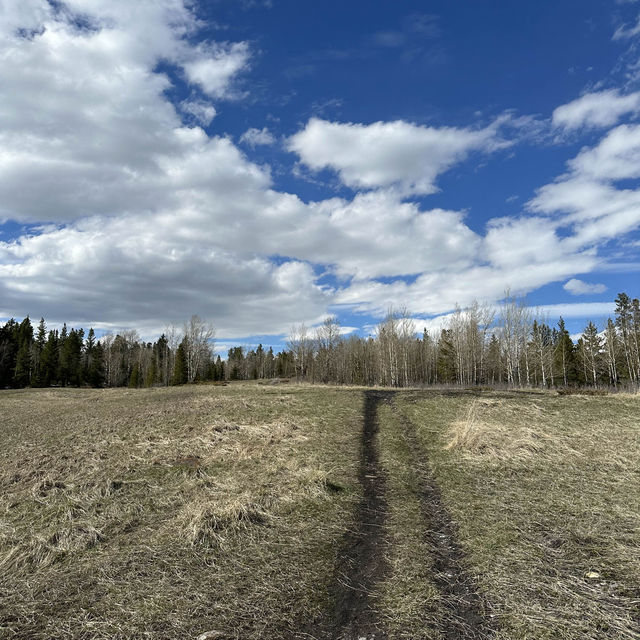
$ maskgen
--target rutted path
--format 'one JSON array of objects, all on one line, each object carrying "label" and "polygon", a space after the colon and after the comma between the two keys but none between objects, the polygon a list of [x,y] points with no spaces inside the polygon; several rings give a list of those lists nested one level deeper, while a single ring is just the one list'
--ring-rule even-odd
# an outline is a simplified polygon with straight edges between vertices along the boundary
[{"label": "rutted path", "polygon": [[416,475],[422,514],[426,526],[429,545],[433,551],[431,557],[424,560],[434,567],[433,582],[440,592],[445,613],[437,631],[445,640],[485,640],[493,636],[494,631],[486,605],[472,577],[464,567],[464,554],[456,538],[455,526],[442,502],[440,490],[428,468],[425,453],[419,445],[414,426],[394,404],[395,391],[365,391],[364,404],[364,418],[360,459],[359,480],[363,490],[363,496],[357,510],[355,527],[345,534],[338,557],[332,594],[333,606],[324,620],[305,636],[333,640],[384,640],[388,638],[375,607],[375,589],[390,575],[386,557],[389,544],[385,536],[385,524],[387,509],[385,476],[379,461],[378,446],[378,405],[382,402],[388,403],[410,451],[410,465]]},{"label": "rutted path", "polygon": [[381,640],[387,637],[376,615],[372,600],[372,593],[376,585],[386,578],[388,570],[385,560],[385,548],[384,529],[386,513],[385,480],[379,462],[377,439],[378,426],[377,407],[380,401],[390,398],[390,392],[366,391],[364,402],[364,419],[360,459],[359,480],[363,490],[363,497],[358,507],[356,529],[346,533],[336,569],[336,582],[333,594],[334,608],[329,631],[330,637],[348,640],[363,638]]}]

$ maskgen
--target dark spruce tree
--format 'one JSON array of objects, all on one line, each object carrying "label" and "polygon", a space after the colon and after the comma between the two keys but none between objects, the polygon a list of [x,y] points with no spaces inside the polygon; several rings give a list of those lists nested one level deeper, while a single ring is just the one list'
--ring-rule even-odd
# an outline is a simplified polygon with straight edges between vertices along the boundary
[{"label": "dark spruce tree", "polygon": [[30,386],[32,374],[32,355],[33,329],[28,315],[20,324],[17,331],[17,349],[13,386],[20,388]]},{"label": "dark spruce tree", "polygon": [[172,385],[180,385],[188,383],[188,375],[187,360],[184,339],[179,345],[176,351],[173,376],[172,381]]},{"label": "dark spruce tree", "polygon": [[565,386],[575,385],[578,380],[578,371],[575,346],[566,328],[564,320],[561,316],[558,324],[558,328],[554,352],[554,370],[558,372],[555,381],[556,385]]},{"label": "dark spruce tree", "polygon": [[35,387],[44,387],[44,380],[42,364],[42,356],[46,343],[47,337],[45,319],[41,318],[32,348],[32,357],[33,371],[31,384]]},{"label": "dark spruce tree", "polygon": [[10,387],[14,386],[14,378],[18,348],[18,324],[14,319],[10,319],[0,330],[0,388]]}]

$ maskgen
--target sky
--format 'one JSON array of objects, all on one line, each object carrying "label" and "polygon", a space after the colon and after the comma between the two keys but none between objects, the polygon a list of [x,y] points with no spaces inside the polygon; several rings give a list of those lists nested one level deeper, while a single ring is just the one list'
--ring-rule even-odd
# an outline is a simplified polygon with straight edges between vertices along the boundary
[{"label": "sky", "polygon": [[562,314],[571,333],[579,333],[590,319],[601,325],[613,312],[616,293],[640,294],[640,2],[629,0],[580,0],[532,3],[459,1],[159,0],[0,0],[0,319],[26,317],[107,331],[135,328],[148,340],[195,314],[214,323],[219,344],[284,344],[292,325],[315,326],[335,314],[345,329],[364,335],[392,309],[404,309],[420,326],[436,330],[457,305],[498,304],[506,292],[523,297],[554,325]]}]

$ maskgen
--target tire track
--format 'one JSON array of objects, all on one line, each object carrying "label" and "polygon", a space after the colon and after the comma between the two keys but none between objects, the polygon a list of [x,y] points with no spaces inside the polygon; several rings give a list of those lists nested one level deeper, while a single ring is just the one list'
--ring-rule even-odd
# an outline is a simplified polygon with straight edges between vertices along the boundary
[{"label": "tire track", "polygon": [[395,391],[365,391],[363,427],[358,478],[364,493],[357,509],[354,528],[344,535],[336,563],[334,580],[330,592],[333,605],[321,621],[317,621],[296,637],[330,640],[386,640],[388,636],[375,609],[375,588],[388,577],[390,570],[385,558],[389,548],[385,533],[387,508],[385,476],[379,462],[378,443],[378,406],[382,401],[390,405],[409,450],[409,463],[415,475],[422,515],[427,529],[427,540],[432,551],[430,562],[434,570],[432,578],[441,595],[444,614],[437,630],[445,640],[487,640],[493,637],[495,630],[485,602],[472,575],[465,568],[464,553],[458,541],[455,525],[443,504],[440,489],[428,468],[425,453],[420,446],[414,426],[394,403]]},{"label": "tire track", "polygon": [[387,545],[384,534],[387,506],[385,498],[386,482],[379,463],[377,436],[378,430],[377,407],[380,402],[390,397],[389,392],[367,391],[364,398],[364,416],[358,477],[363,491],[363,496],[357,508],[355,528],[344,535],[336,566],[336,576],[331,594],[334,605],[329,617],[313,635],[317,637],[346,640],[385,640],[387,636],[377,616],[373,600],[375,587],[387,577],[388,571],[385,555]]},{"label": "tire track", "polygon": [[483,597],[473,576],[466,570],[464,553],[457,539],[457,532],[454,522],[443,504],[440,488],[428,468],[428,460],[417,438],[414,425],[397,407],[394,403],[390,401],[394,414],[397,418],[410,452],[411,464],[417,476],[422,515],[427,527],[427,539],[433,551],[432,556],[434,572],[432,579],[442,596],[442,604],[445,610],[445,618],[442,622],[439,630],[443,638],[450,640],[485,640],[493,637],[495,633],[495,626],[489,611],[488,604]]}]

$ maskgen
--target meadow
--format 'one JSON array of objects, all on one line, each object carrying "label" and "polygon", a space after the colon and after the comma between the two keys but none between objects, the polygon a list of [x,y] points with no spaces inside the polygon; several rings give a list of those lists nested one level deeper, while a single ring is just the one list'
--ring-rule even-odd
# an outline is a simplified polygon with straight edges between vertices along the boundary
[{"label": "meadow", "polygon": [[31,389],[0,392],[0,637],[25,639],[226,638],[406,638],[431,640],[453,638],[541,639],[640,638],[640,395],[563,396],[553,392],[412,390],[394,391],[304,385],[239,383],[143,389]]}]

